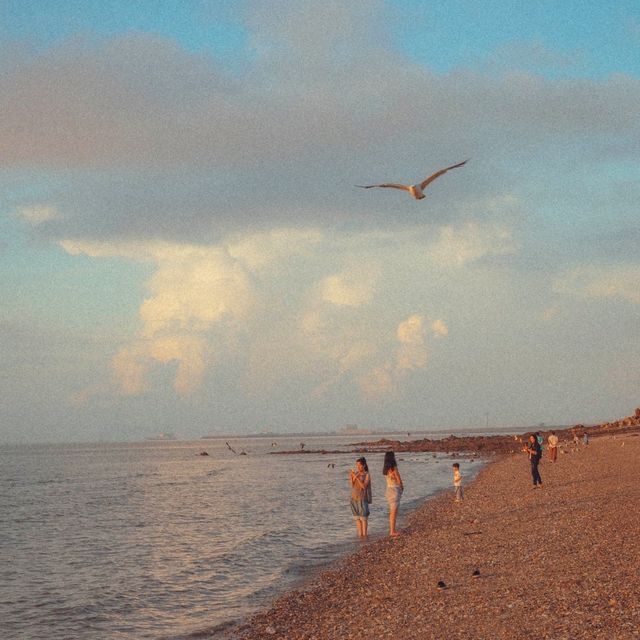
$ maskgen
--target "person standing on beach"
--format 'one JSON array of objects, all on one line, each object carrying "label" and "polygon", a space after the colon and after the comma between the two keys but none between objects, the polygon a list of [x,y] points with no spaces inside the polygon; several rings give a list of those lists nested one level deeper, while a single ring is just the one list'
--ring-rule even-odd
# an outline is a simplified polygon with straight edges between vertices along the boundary
[{"label": "person standing on beach", "polygon": [[552,463],[556,462],[557,458],[558,438],[554,431],[552,431],[547,440],[548,447],[550,459]]},{"label": "person standing on beach", "polygon": [[543,449],[544,439],[541,433],[538,430],[535,435],[538,443],[540,447],[540,457],[541,459],[543,453]]},{"label": "person standing on beach", "polygon": [[363,538],[367,536],[368,529],[369,505],[372,501],[371,490],[371,482],[367,463],[365,457],[361,457],[356,460],[356,470],[350,469],[351,498],[350,503],[352,513],[356,521],[357,530],[359,537]]},{"label": "person standing on beach", "polygon": [[396,530],[397,515],[399,504],[403,491],[403,483],[398,468],[394,452],[389,451],[385,453],[383,465],[383,475],[385,476],[387,485],[386,496],[389,507],[389,526],[390,530],[389,535],[394,537],[400,534]]},{"label": "person standing on beach", "polygon": [[578,436],[575,430],[573,430],[573,443],[575,447],[575,448],[577,451],[580,447],[580,441]]},{"label": "person standing on beach", "polygon": [[524,452],[528,453],[531,466],[531,471],[534,488],[542,487],[542,481],[538,467],[541,456],[541,448],[539,443],[535,434],[531,434],[529,437],[529,441],[523,449]]},{"label": "person standing on beach", "polygon": [[462,477],[460,471],[460,467],[459,463],[453,463],[453,476],[455,496],[455,502],[462,502],[463,498]]}]

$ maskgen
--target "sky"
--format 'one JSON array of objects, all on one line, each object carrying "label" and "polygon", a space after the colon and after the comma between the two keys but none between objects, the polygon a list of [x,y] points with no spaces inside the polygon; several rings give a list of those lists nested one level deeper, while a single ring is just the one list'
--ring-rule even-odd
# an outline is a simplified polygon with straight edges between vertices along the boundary
[{"label": "sky", "polygon": [[[640,404],[640,117],[640,7],[636,0],[521,3],[516,0],[386,0],[303,0],[179,1],[149,0],[1,0],[0,19],[0,443],[135,440],[167,431],[185,439],[216,434],[331,431],[350,423],[379,431],[595,423],[628,415]],[[393,189],[358,189],[354,185],[387,182],[415,183],[442,167],[470,159],[431,184],[423,201]]]}]

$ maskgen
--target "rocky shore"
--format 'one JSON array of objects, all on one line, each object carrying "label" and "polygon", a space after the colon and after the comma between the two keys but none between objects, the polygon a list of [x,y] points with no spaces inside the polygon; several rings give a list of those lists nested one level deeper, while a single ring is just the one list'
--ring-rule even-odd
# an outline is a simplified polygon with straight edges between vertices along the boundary
[{"label": "rocky shore", "polygon": [[[392,450],[396,452],[433,452],[484,455],[491,453],[515,453],[521,451],[522,441],[532,431],[528,431],[520,435],[462,436],[451,435],[439,439],[401,440],[380,439],[376,441],[355,443],[350,451],[340,450],[336,451],[301,449],[271,452],[275,455],[360,453],[364,454]],[[585,432],[591,438],[607,435],[626,434],[633,432],[640,432],[640,406],[633,415],[615,421],[586,426],[581,424],[563,428],[554,428],[553,430],[559,438],[561,454],[572,447],[574,436],[581,438]],[[546,441],[552,429],[537,429],[536,433],[541,434]]]},{"label": "rocky shore", "polygon": [[359,552],[341,560],[306,583],[276,600],[268,610],[255,615],[234,632],[233,638],[255,640],[267,638],[332,640],[399,638],[408,639],[487,640],[544,638],[555,640],[629,640],[640,637],[640,481],[640,411],[626,425],[590,427],[591,443],[570,449],[553,464],[543,459],[541,467],[544,489],[532,489],[526,454],[497,456],[465,490],[465,502],[454,504],[448,492],[428,501],[410,517],[401,537],[365,542]]}]

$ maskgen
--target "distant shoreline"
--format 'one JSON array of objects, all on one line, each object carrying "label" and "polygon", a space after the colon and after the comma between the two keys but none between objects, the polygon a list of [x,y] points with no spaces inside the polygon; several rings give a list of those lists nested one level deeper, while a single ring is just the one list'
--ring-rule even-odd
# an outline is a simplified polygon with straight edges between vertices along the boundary
[{"label": "distant shoreline", "polygon": [[[375,430],[356,432],[339,431],[325,432],[297,432],[291,433],[277,432],[246,434],[241,435],[235,434],[212,434],[200,436],[199,440],[220,439],[293,438],[318,438],[370,436],[399,435],[398,436],[410,434],[410,437],[425,434],[433,435],[438,434],[447,435],[456,434],[460,435],[478,433],[515,434],[523,431],[523,427],[463,427],[455,428],[408,430],[391,429],[387,430]],[[565,429],[570,427],[566,426],[539,426],[529,428],[533,430],[544,429]]]},{"label": "distant shoreline", "polygon": [[574,436],[582,437],[586,433],[591,439],[607,435],[625,434],[640,432],[640,409],[637,409],[635,414],[616,421],[587,426],[580,424],[569,427],[558,427],[536,428],[517,435],[510,431],[508,435],[472,435],[474,431],[469,431],[467,435],[450,435],[440,438],[426,438],[419,440],[393,440],[386,438],[375,441],[367,441],[351,444],[350,450],[316,450],[304,448],[270,452],[275,455],[360,453],[376,453],[392,450],[396,452],[424,452],[461,453],[482,456],[490,454],[502,454],[519,452],[528,434],[537,433],[541,435],[545,442],[552,431],[558,436],[560,449],[572,445]]}]

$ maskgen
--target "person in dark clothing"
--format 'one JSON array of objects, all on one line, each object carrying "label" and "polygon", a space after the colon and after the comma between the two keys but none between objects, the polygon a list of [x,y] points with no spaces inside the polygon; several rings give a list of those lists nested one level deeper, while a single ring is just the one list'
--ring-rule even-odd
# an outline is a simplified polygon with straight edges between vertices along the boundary
[{"label": "person in dark clothing", "polygon": [[529,435],[529,441],[522,450],[528,454],[531,466],[531,471],[534,488],[542,488],[543,483],[540,475],[538,467],[542,454],[542,450],[535,434]]}]

